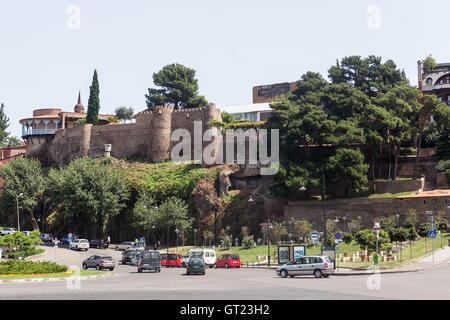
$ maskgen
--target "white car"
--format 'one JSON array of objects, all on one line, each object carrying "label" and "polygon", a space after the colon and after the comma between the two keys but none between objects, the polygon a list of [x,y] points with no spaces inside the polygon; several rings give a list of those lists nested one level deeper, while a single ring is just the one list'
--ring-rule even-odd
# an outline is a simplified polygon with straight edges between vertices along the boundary
[{"label": "white car", "polygon": [[15,228],[3,228],[0,232],[1,236],[2,235],[12,234],[17,231],[16,230]]},{"label": "white car", "polygon": [[216,260],[216,255],[214,250],[212,249],[192,249],[188,251],[189,258],[187,258],[183,257],[183,262],[186,266],[188,264],[190,259],[193,258],[198,258],[203,260],[204,264],[212,268],[214,267]]},{"label": "white car", "polygon": [[89,248],[89,241],[86,239],[77,239],[79,240],[75,240],[69,243],[69,249],[72,250],[83,250],[87,251]]}]

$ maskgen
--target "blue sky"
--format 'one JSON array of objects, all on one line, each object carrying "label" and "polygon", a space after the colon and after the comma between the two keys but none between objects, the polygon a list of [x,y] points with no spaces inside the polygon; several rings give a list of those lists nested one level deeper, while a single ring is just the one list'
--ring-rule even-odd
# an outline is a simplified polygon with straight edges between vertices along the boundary
[{"label": "blue sky", "polygon": [[[11,123],[10,130],[13,135],[20,136],[22,130],[17,120],[30,116],[33,109],[52,107],[72,111],[80,88],[83,103],[86,107],[94,68],[98,69],[100,85],[101,113],[112,113],[118,105],[132,106],[136,112],[145,109],[145,95],[148,87],[152,87],[152,73],[171,63],[181,63],[196,70],[201,94],[219,106],[252,103],[252,86],[256,85],[298,80],[306,71],[317,71],[326,77],[328,68],[341,58],[351,55],[375,55],[394,60],[406,73],[412,84],[417,84],[416,62],[431,53],[438,62],[450,62],[450,41],[446,40],[450,2],[445,0],[418,1],[342,0],[303,1],[299,0],[257,1],[172,0],[132,1],[96,0],[77,1],[55,0],[23,1],[0,1],[0,102],[4,102]],[[66,11],[73,4],[80,9],[80,29],[69,29],[66,24],[75,16]],[[373,14],[374,5],[380,15]],[[375,25],[367,22],[376,21]]]}]

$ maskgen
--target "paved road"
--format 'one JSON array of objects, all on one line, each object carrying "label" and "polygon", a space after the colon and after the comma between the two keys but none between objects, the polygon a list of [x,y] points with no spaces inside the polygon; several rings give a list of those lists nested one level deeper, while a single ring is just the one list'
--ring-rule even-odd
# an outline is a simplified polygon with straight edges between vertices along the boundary
[{"label": "paved road", "polygon": [[[112,277],[94,280],[81,280],[79,289],[69,289],[66,281],[41,282],[37,283],[14,283],[0,284],[0,299],[166,299],[210,300],[263,299],[275,300],[280,299],[385,299],[450,299],[450,292],[445,284],[450,283],[450,264],[446,263],[430,271],[396,274],[345,276],[337,276],[326,279],[316,279],[312,277],[301,277],[281,279],[275,275],[273,270],[253,268],[229,269],[208,269],[206,276],[196,275],[186,276],[183,268],[163,268],[160,273],[147,272],[138,274],[136,268],[126,265],[118,265]],[[117,259],[121,254],[112,250],[91,249],[87,252],[76,252],[65,249],[56,249],[56,258],[59,263],[80,266],[83,259],[94,253],[108,253]],[[45,259],[50,260],[54,259],[54,249],[51,248]],[[368,286],[368,280],[379,276],[379,282],[370,281]]]}]

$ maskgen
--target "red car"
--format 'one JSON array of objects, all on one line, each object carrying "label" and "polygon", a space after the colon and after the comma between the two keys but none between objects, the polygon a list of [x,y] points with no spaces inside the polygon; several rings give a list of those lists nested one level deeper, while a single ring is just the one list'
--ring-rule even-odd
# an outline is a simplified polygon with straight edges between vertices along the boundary
[{"label": "red car", "polygon": [[226,267],[224,268],[235,267],[240,268],[241,264],[241,262],[239,254],[232,253],[230,254],[225,254],[221,255],[219,259],[217,259],[215,264],[215,268],[220,267]]},{"label": "red car", "polygon": [[168,253],[162,253],[161,256],[161,266],[172,267],[181,267],[183,257],[179,254],[172,253],[166,254]]}]

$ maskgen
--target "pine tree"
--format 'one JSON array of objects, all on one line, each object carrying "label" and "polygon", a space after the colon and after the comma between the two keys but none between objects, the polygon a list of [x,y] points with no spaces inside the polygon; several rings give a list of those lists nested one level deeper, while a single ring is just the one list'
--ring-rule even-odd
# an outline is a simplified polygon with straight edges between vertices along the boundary
[{"label": "pine tree", "polygon": [[6,115],[6,114],[4,110],[5,107],[3,103],[1,103],[0,108],[0,143],[1,145],[5,144],[10,133],[5,130],[9,127],[9,119]]},{"label": "pine tree", "polygon": [[97,72],[95,69],[94,72],[92,84],[90,88],[90,94],[88,104],[88,108],[87,112],[86,123],[89,123],[95,125],[98,123],[98,116],[100,107],[99,92],[99,86]]}]

